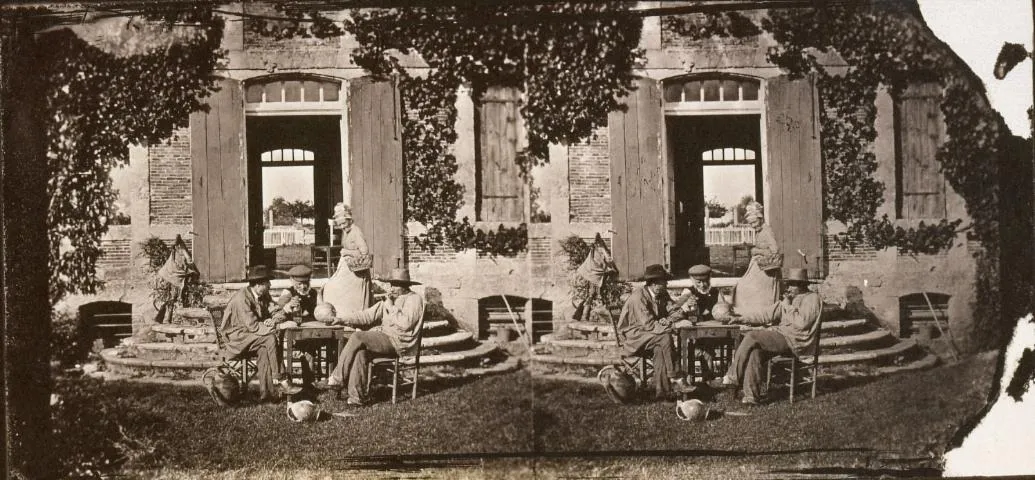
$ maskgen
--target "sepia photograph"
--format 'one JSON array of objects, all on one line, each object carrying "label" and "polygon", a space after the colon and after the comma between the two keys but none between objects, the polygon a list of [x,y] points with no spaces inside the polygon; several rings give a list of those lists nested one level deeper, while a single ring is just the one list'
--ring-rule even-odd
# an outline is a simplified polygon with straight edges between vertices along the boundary
[{"label": "sepia photograph", "polygon": [[70,2],[11,1],[0,5],[0,281],[3,343],[4,479],[811,479],[1035,476],[1035,149],[1033,145],[1033,1],[1023,0],[400,1],[118,0]]}]

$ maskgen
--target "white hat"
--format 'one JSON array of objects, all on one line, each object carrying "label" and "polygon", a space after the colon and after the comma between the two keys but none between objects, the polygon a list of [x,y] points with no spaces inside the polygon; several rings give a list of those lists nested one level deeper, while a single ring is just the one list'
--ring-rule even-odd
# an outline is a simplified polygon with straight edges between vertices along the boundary
[{"label": "white hat", "polygon": [[337,203],[333,208],[333,217],[337,218],[340,217],[348,218],[352,218],[352,211],[351,207],[342,203]]}]

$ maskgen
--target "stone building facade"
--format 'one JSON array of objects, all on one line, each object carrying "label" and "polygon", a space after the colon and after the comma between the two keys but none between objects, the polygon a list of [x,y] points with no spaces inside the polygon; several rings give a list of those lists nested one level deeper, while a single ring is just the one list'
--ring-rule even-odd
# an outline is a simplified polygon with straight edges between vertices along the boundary
[{"label": "stone building facade", "polygon": [[[465,329],[486,333],[487,324],[505,307],[517,310],[538,335],[565,323],[569,273],[559,242],[572,235],[589,240],[599,233],[612,245],[623,277],[632,278],[648,263],[662,263],[680,274],[692,263],[714,259],[720,250],[732,255],[735,268],[737,250],[709,248],[687,226],[686,210],[705,198],[678,159],[693,147],[720,155],[725,146],[680,141],[687,133],[718,126],[716,136],[747,155],[730,160],[751,169],[758,181],[748,190],[764,204],[790,266],[805,266],[821,283],[818,289],[828,302],[862,304],[876,320],[897,334],[908,335],[907,317],[922,310],[916,304],[925,292],[953,331],[965,339],[974,311],[976,265],[963,235],[945,254],[908,256],[891,249],[843,249],[830,239],[844,226],[822,219],[822,184],[818,116],[821,101],[809,79],[791,81],[764,57],[772,41],[764,36],[728,42],[692,41],[666,29],[661,18],[647,17],[640,43],[647,56],[638,89],[628,101],[640,115],[613,112],[608,125],[575,145],[551,145],[549,163],[534,175],[549,222],[531,223],[529,188],[521,188],[512,212],[478,222],[484,229],[529,222],[528,250],[514,257],[489,257],[474,251],[422,250],[413,242],[423,226],[402,223],[401,185],[393,184],[371,195],[371,178],[401,174],[403,168],[395,129],[399,121],[390,86],[383,96],[363,93],[369,75],[353,63],[349,54],[357,44],[348,36],[330,40],[298,39],[275,40],[251,34],[241,22],[227,22],[223,46],[228,52],[222,91],[213,97],[214,111],[192,117],[191,125],[163,143],[130,149],[131,225],[111,230],[104,244],[109,256],[101,264],[111,278],[133,276],[141,242],[150,236],[190,238],[204,276],[212,283],[235,283],[243,277],[245,266],[258,258],[254,248],[256,214],[252,157],[273,148],[294,148],[289,137],[278,143],[267,138],[279,131],[324,130],[334,137],[328,146],[311,139],[305,148],[337,150],[317,194],[317,225],[325,224],[334,201],[352,203],[358,223],[374,240],[378,271],[406,263],[415,279],[441,292],[443,302]],[[935,168],[924,170],[923,184],[936,186],[933,203],[910,208],[910,179],[903,179],[904,143],[894,132],[907,132],[898,113],[904,102],[883,89],[878,96],[877,178],[886,186],[882,210],[903,226],[931,220],[967,218],[964,203]],[[478,101],[463,87],[457,99],[456,141],[453,150],[460,168],[455,178],[467,189],[459,218],[484,219],[486,200],[479,198],[479,163]],[[938,138],[939,119],[916,135]],[[424,68],[418,58],[403,59],[417,75]],[[359,156],[381,154],[374,168]],[[238,4],[228,7],[251,13],[259,6]],[[317,243],[328,243],[331,232],[317,233]],[[640,134],[621,137],[636,121]],[[378,229],[394,222],[402,234]],[[822,61],[834,67],[841,60],[831,55]],[[920,160],[925,168],[935,163],[933,157]],[[718,284],[734,283],[733,273]]]}]

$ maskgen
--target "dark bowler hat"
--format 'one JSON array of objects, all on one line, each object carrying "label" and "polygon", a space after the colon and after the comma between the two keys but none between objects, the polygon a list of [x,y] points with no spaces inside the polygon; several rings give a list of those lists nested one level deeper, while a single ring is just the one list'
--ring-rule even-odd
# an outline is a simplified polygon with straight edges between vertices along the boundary
[{"label": "dark bowler hat", "polygon": [[247,267],[247,272],[246,281],[254,281],[269,280],[271,277],[267,266],[263,265],[256,265]]},{"label": "dark bowler hat", "polygon": [[419,283],[421,282],[411,281],[408,269],[402,268],[394,268],[388,277],[378,279],[381,281],[389,283],[393,285],[408,286],[421,284]]},{"label": "dark bowler hat", "polygon": [[671,278],[670,274],[667,271],[662,265],[658,264],[647,265],[643,276],[644,280],[667,280]]},{"label": "dark bowler hat", "polygon": [[786,274],[782,280],[786,283],[793,283],[806,285],[815,282],[809,278],[807,269],[801,268],[792,268],[787,270]]},{"label": "dark bowler hat", "polygon": [[709,277],[712,272],[711,268],[707,265],[699,264],[691,267],[688,271],[689,276],[694,277]]},{"label": "dark bowler hat", "polygon": [[288,274],[291,278],[300,279],[310,279],[312,272],[311,268],[304,265],[297,265],[289,270]]}]

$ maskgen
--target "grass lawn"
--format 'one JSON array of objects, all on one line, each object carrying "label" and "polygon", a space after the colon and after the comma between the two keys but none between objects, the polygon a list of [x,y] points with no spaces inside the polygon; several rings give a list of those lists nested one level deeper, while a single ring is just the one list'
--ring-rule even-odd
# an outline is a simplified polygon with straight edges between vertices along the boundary
[{"label": "grass lawn", "polygon": [[[869,475],[935,474],[941,452],[962,421],[982,408],[994,374],[995,356],[987,354],[969,358],[958,364],[854,385],[828,385],[818,398],[788,404],[785,399],[770,405],[746,409],[720,397],[720,407],[746,412],[747,416],[727,416],[699,424],[677,420],[672,403],[614,405],[597,384],[533,378],[525,371],[476,379],[457,385],[432,385],[416,399],[351,409],[327,394],[322,398],[324,411],[355,413],[349,418],[332,417],[313,424],[291,423],[282,405],[248,405],[230,409],[219,408],[201,389],[122,382],[60,381],[60,389],[81,388],[79,395],[69,393],[63,411],[76,413],[81,418],[104,417],[125,428],[118,433],[124,473],[147,478],[338,478],[348,471],[347,478],[383,478],[384,473],[373,469],[392,465],[395,478],[514,478],[627,477],[652,478],[689,475],[712,478]],[[76,438],[77,432],[55,447],[63,450],[101,439]],[[78,419],[65,432],[89,431],[91,422]]]}]

